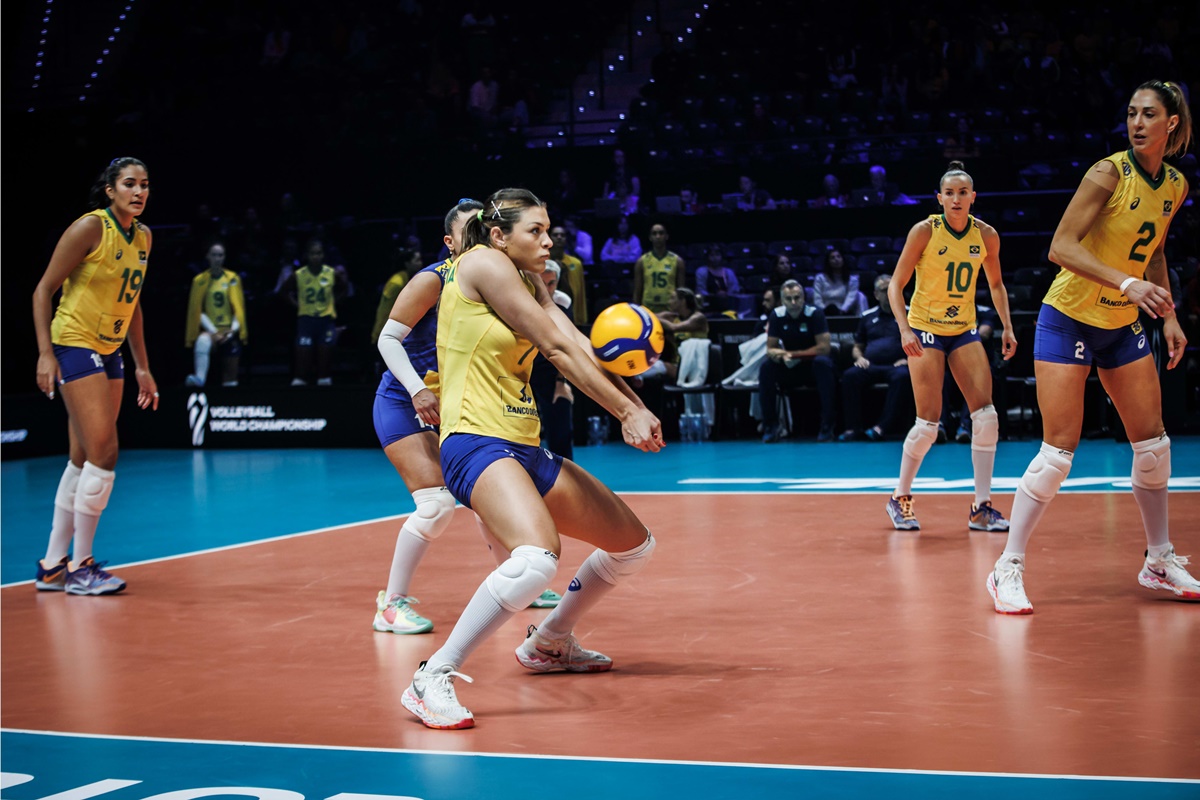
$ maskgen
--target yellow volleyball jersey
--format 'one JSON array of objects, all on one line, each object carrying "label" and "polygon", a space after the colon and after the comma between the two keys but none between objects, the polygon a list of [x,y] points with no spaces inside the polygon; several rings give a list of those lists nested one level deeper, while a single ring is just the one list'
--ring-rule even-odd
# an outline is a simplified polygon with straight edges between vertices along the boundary
[{"label": "yellow volleyball jersey", "polygon": [[334,290],[336,279],[333,268],[324,264],[318,274],[313,274],[306,265],[294,272],[297,285],[298,316],[331,317],[336,319],[336,311],[334,305]]},{"label": "yellow volleyball jersey", "polygon": [[219,278],[209,281],[208,288],[202,302],[202,311],[216,327],[220,331],[229,330],[232,326],[235,316],[231,296],[231,291],[236,289],[240,282],[238,275],[230,270],[224,270]]},{"label": "yellow volleyball jersey", "polygon": [[[452,433],[467,433],[500,438],[519,444],[535,446],[540,445],[540,420],[529,381],[536,350],[531,342],[512,329],[485,303],[470,300],[463,295],[456,280],[457,261],[447,273],[438,311],[437,346],[441,403],[440,436],[443,440]],[[529,275],[519,273],[531,296],[537,296]]]},{"label": "yellow volleyball jersey", "polygon": [[929,216],[932,227],[932,235],[915,268],[916,284],[911,300],[908,321],[912,328],[940,335],[957,335],[976,326],[975,292],[977,279],[987,252],[978,221],[969,215],[965,230],[960,233],[951,229],[943,213]]},{"label": "yellow volleyball jersey", "polygon": [[[1118,185],[1080,244],[1103,263],[1139,279],[1143,278],[1149,258],[1158,246],[1178,208],[1185,182],[1176,168],[1164,163],[1157,180],[1145,173],[1130,150],[1105,158],[1118,168]],[[1138,318],[1138,309],[1119,289],[1107,287],[1062,268],[1045,296],[1044,302],[1076,320],[1100,328],[1109,330],[1133,324]]]},{"label": "yellow volleyball jersey", "polygon": [[678,255],[668,250],[662,259],[658,259],[651,250],[641,256],[644,267],[642,305],[657,313],[667,310],[668,301],[679,285]]},{"label": "yellow volleyball jersey", "polygon": [[131,318],[137,305],[147,266],[149,250],[148,230],[135,219],[129,231],[123,230],[111,212],[104,209],[90,212],[82,217],[97,216],[103,223],[102,239],[98,247],[87,255],[64,281],[61,298],[52,321],[52,342],[57,345],[89,348],[103,355],[116,351],[125,340]]}]

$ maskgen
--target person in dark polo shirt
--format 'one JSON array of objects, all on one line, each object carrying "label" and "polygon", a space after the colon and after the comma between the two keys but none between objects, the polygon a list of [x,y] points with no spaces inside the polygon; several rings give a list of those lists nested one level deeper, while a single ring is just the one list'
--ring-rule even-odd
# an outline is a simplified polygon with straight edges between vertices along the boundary
[{"label": "person in dark polo shirt", "polygon": [[883,410],[875,426],[866,430],[865,437],[873,441],[881,439],[886,432],[894,416],[900,398],[911,390],[911,381],[898,326],[887,301],[887,290],[892,276],[884,274],[875,279],[874,292],[877,306],[868,310],[862,317],[856,334],[852,354],[855,363],[843,374],[842,382],[846,429],[839,437],[839,441],[851,441],[863,437],[862,398],[864,387],[875,382],[886,380],[888,387]]},{"label": "person in dark polo shirt", "polygon": [[783,436],[778,417],[777,399],[780,390],[815,385],[819,394],[821,422],[818,442],[833,440],[835,379],[831,350],[831,338],[824,314],[820,309],[806,305],[804,289],[797,280],[789,280],[781,286],[782,306],[768,313],[767,330],[767,357],[759,371],[759,384],[763,418],[763,443],[775,443]]}]

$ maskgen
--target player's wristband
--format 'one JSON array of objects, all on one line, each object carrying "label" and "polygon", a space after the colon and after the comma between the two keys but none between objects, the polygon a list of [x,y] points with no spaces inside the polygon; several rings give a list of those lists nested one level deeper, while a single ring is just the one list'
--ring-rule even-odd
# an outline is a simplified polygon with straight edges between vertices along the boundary
[{"label": "player's wristband", "polygon": [[1137,278],[1132,276],[1125,279],[1120,285],[1120,291],[1124,294],[1130,284],[1131,284],[1137,280]]}]

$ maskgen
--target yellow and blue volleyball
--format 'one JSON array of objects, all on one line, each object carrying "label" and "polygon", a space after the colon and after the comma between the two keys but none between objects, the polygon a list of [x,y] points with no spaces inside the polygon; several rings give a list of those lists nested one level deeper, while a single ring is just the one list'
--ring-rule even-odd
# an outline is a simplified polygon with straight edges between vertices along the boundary
[{"label": "yellow and blue volleyball", "polygon": [[590,332],[590,341],[597,359],[606,370],[622,376],[634,376],[644,372],[660,359],[664,344],[664,335],[661,323],[655,314],[642,306],[631,303],[619,303],[605,308],[597,317]]}]

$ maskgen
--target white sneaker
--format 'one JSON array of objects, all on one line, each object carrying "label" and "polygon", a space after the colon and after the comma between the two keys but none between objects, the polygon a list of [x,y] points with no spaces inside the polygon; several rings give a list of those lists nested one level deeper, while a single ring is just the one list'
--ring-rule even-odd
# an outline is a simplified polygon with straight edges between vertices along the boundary
[{"label": "white sneaker", "polygon": [[463,729],[473,727],[475,723],[472,713],[458,702],[453,684],[456,678],[462,678],[469,683],[473,682],[471,678],[455,671],[447,664],[431,672],[426,670],[426,662],[422,662],[414,675],[412,683],[402,696],[402,704],[419,718],[428,727],[435,729]]},{"label": "white sneaker", "polygon": [[1016,615],[1032,614],[1033,610],[1024,590],[1023,581],[1024,559],[1018,555],[997,561],[993,572],[988,575],[987,589],[994,602],[996,613]]},{"label": "white sneaker", "polygon": [[420,601],[413,597],[394,594],[385,598],[385,591],[380,591],[377,597],[377,610],[373,623],[374,631],[401,634],[418,634],[433,631],[433,622],[416,613],[410,605]]},{"label": "white sneaker", "polygon": [[538,634],[536,626],[530,625],[527,629],[527,638],[515,651],[517,659],[522,666],[537,672],[548,672],[556,670],[563,670],[571,672],[603,672],[612,669],[612,659],[601,653],[581,647],[573,634],[558,640],[550,640]]},{"label": "white sneaker", "polygon": [[1188,557],[1176,555],[1173,545],[1160,559],[1147,556],[1138,578],[1140,585],[1153,590],[1163,589],[1172,592],[1178,597],[1191,600],[1200,600],[1200,583],[1184,568],[1190,563]]}]

